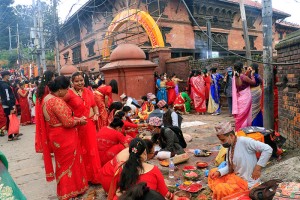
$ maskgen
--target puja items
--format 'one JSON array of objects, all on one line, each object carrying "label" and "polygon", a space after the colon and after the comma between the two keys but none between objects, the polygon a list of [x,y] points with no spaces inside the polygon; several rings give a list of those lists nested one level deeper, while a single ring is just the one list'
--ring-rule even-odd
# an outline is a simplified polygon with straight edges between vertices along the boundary
[{"label": "puja items", "polygon": [[180,200],[190,200],[191,198],[191,194],[189,192],[183,191],[178,191],[173,194],[178,197],[175,199]]},{"label": "puja items", "polygon": [[183,174],[184,178],[188,180],[197,180],[199,179],[201,175],[201,171],[199,170],[195,170],[191,171],[184,171]]},{"label": "puja items", "polygon": [[[185,154],[175,155],[173,158],[173,162],[175,165],[178,164],[185,162],[188,160],[189,160],[189,155],[187,153],[183,153]],[[162,160],[158,163],[160,163],[160,165],[167,167],[169,166],[169,159],[164,159],[166,160]]]},{"label": "puja items", "polygon": [[206,162],[197,162],[196,164],[197,168],[204,168],[208,167],[208,163]]}]

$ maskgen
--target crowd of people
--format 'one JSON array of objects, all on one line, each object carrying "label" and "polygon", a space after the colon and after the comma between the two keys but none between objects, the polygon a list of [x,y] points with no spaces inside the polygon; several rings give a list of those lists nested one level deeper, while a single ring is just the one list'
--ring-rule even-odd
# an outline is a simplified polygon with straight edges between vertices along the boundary
[{"label": "crowd of people", "polygon": [[[143,95],[139,101],[123,93],[120,97],[120,101],[113,101],[112,94],[119,94],[117,81],[112,80],[107,85],[102,75],[91,77],[82,72],[74,72],[71,77],[57,76],[51,71],[45,71],[41,77],[29,79],[6,71],[1,72],[2,80],[0,84],[1,103],[0,112],[5,113],[4,117],[0,117],[0,133],[3,137],[5,130],[9,130],[10,115],[18,112],[18,104],[21,111],[21,125],[36,124],[35,149],[37,153],[43,153],[43,157],[47,181],[57,180],[57,195],[59,199],[71,199],[88,191],[89,183],[96,184],[101,184],[108,195],[108,199],[122,199],[131,194],[133,185],[156,191],[155,195],[168,199],[173,199],[174,195],[169,191],[163,179],[163,175],[157,167],[146,162],[160,152],[153,150],[156,142],[160,147],[160,151],[169,151],[171,156],[183,154],[185,148],[181,143],[177,130],[181,131],[182,114],[189,114],[192,108],[199,114],[206,114],[219,115],[221,111],[221,84],[225,85],[224,91],[227,99],[230,116],[234,116],[236,130],[248,126],[263,126],[261,109],[260,105],[262,80],[258,73],[258,65],[254,63],[251,67],[244,68],[242,63],[235,63],[234,68],[228,67],[224,76],[217,72],[217,68],[211,68],[209,73],[206,69],[192,71],[188,79],[185,91],[180,92],[179,83],[184,81],[174,75],[170,76],[166,74],[155,75],[156,87],[156,94],[150,93]],[[227,194],[218,194],[219,183],[216,179],[237,170],[245,180],[249,180],[249,170],[253,172],[251,181],[259,178],[259,169],[264,166],[269,158],[270,149],[262,143],[258,143],[251,140],[237,139],[230,125],[226,124],[216,128],[217,135],[224,147],[228,148],[229,166],[225,169],[211,172],[209,184],[216,196],[223,196]],[[253,158],[250,163],[242,164],[239,159],[247,152],[253,156],[258,149],[264,153],[257,165]],[[152,140],[142,140],[138,136],[141,129],[146,129],[152,133]],[[8,133],[8,141],[19,139],[20,133]],[[52,164],[52,155],[56,163]],[[241,184],[247,187],[249,182]],[[137,124],[135,119],[139,119]]]}]

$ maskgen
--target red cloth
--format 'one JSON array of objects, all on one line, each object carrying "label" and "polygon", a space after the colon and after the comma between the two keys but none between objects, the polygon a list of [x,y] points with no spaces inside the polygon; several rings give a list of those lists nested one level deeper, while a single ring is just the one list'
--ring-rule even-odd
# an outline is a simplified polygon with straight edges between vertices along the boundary
[{"label": "red cloth", "polygon": [[191,77],[190,81],[191,83],[191,92],[194,99],[194,105],[196,112],[206,112],[206,101],[205,92],[206,88],[205,86],[205,82],[202,76],[198,76],[196,77]]},{"label": "red cloth", "polygon": [[[31,115],[29,107],[28,96],[28,92],[25,90],[19,89],[18,92],[22,94],[21,96],[20,94],[19,97],[19,102],[21,110],[21,116],[20,123],[23,125],[30,124],[31,122]],[[26,95],[24,98],[22,95]]]},{"label": "red cloth", "polygon": [[112,95],[112,88],[111,86],[103,85],[105,86],[101,86],[97,88],[98,91],[106,97],[108,98],[107,105],[108,108],[113,102]]},{"label": "red cloth", "polygon": [[168,100],[168,105],[172,105],[174,102],[176,98],[175,83],[172,81],[168,81],[166,84],[167,88]]},{"label": "red cloth", "polygon": [[0,101],[0,129],[1,129],[6,126],[7,120],[6,116],[4,112],[4,110]]},{"label": "red cloth", "polygon": [[203,76],[203,78],[205,82],[205,97],[207,101],[209,99],[209,95],[210,87],[211,80],[210,76]]},{"label": "red cloth", "polygon": [[[41,123],[43,131],[42,132],[42,138],[44,161],[47,181],[53,181],[55,176],[57,183],[57,195],[59,199],[69,199],[78,195],[84,192],[88,189],[88,183],[83,160],[82,161],[80,143],[71,110],[63,100],[57,97],[54,97],[45,102],[45,107],[50,119],[47,123],[49,125],[47,134],[45,130],[45,120]],[[50,146],[54,154],[56,166],[55,175],[54,172],[49,147]],[[62,124],[61,126],[55,127],[52,126]]]},{"label": "red cloth", "polygon": [[42,134],[42,129],[43,131],[42,125],[42,121],[44,120],[42,108],[42,103],[41,103],[45,96],[49,94],[49,89],[46,85],[44,92],[44,96],[42,98],[38,98],[36,99],[35,108],[35,121],[36,125],[35,140],[35,149],[37,153],[42,153],[43,151],[43,147],[41,142]]},{"label": "red cloth", "polygon": [[179,111],[183,113],[187,112],[186,111],[185,106],[185,99],[181,96],[181,92],[177,97],[174,102],[174,110]]},{"label": "red cloth", "polygon": [[103,127],[108,125],[108,115],[105,104],[105,96],[101,93],[99,91],[95,91],[94,94],[96,104],[99,110],[99,114],[98,125],[99,130]]},{"label": "red cloth", "polygon": [[120,163],[117,161],[116,156],[111,160],[109,161],[104,165],[103,166],[101,170],[101,184],[106,193],[108,193],[111,183],[115,173],[116,172],[118,167]]},{"label": "red cloth", "polygon": [[93,120],[89,118],[90,110],[92,107],[96,106],[94,98],[94,94],[88,89],[84,87],[81,97],[76,94],[71,90],[68,91],[68,95],[65,99],[66,103],[72,108],[75,117],[80,117],[85,116],[87,119],[87,124],[83,126],[78,126],[78,132],[79,138],[81,142],[82,151],[82,155],[85,165],[87,176],[89,181],[93,183],[99,183],[101,177],[99,176],[101,168],[101,164],[100,159],[97,148],[96,133],[96,126]]},{"label": "red cloth", "polygon": [[97,138],[99,155],[101,155],[101,162],[102,166],[103,166],[116,155],[122,150],[125,148],[124,144],[128,144],[126,141],[126,137],[121,133],[118,131],[107,126],[108,127],[103,127],[97,134]]}]

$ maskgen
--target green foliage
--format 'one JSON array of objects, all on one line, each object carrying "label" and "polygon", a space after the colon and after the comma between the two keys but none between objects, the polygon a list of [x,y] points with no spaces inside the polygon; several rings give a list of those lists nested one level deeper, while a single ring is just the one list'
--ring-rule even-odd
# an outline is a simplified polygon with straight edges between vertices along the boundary
[{"label": "green foliage", "polygon": [[[12,5],[14,1],[12,0],[1,0],[0,3],[0,50],[5,50],[9,49],[9,31],[8,27],[13,25],[15,22],[15,14],[14,14]],[[15,40],[11,42],[15,44]]]},{"label": "green foliage", "polygon": [[55,60],[55,55],[53,51],[48,51],[46,54],[46,60],[53,61]]},{"label": "green foliage", "polygon": [[1,67],[8,68],[13,68],[15,65],[18,58],[18,55],[16,50],[9,51],[7,50],[2,50],[4,51],[0,51],[0,63]]}]

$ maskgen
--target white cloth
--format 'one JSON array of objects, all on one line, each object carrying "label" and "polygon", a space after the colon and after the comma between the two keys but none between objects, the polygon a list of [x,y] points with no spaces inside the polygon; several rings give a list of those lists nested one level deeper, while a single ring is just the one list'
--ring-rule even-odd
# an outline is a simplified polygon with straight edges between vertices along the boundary
[{"label": "white cloth", "polygon": [[[258,165],[262,167],[265,167],[272,154],[272,148],[268,145],[264,143],[255,140],[251,138],[245,137],[238,137],[237,140],[235,147],[233,159],[234,171],[234,173],[242,178],[248,182],[248,187],[250,188],[260,181],[260,179],[256,180],[252,179],[252,174],[254,169],[256,165]],[[223,176],[229,173],[229,167],[227,164],[227,166],[223,168],[218,170],[220,172],[221,176]],[[261,156],[257,162],[256,152],[261,152]],[[227,152],[227,161],[229,157],[230,159],[231,152]]]},{"label": "white cloth", "polygon": [[136,106],[132,104],[133,100],[131,97],[127,97],[127,102],[126,100],[125,106],[129,106],[132,110],[132,113],[136,113],[137,106],[136,108]]},{"label": "white cloth", "polygon": [[173,111],[171,114],[172,121],[172,125],[174,126],[178,126],[176,127],[180,126],[178,124],[178,114],[177,113]]}]

